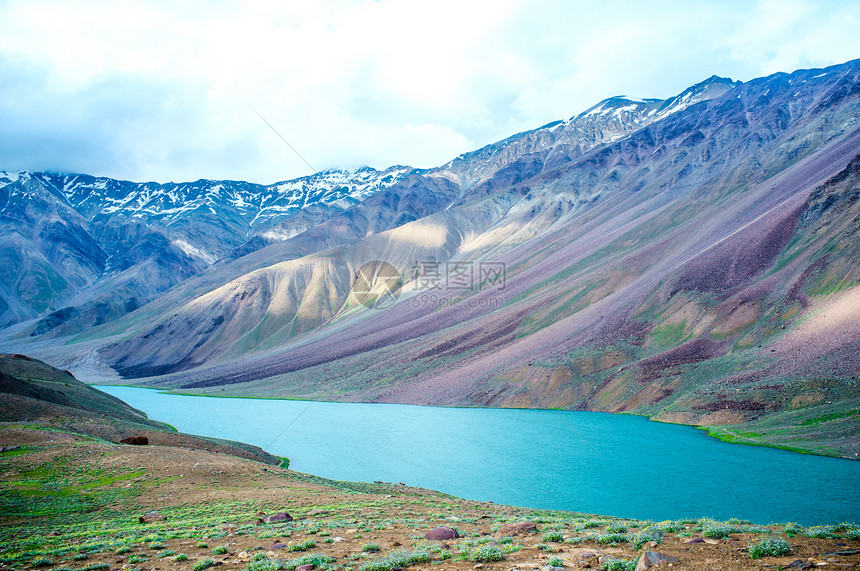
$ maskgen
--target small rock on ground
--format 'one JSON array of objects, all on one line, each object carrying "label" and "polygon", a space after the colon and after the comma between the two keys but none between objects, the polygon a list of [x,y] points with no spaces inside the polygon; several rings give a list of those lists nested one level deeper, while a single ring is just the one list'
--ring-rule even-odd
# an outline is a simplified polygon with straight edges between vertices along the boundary
[{"label": "small rock on ground", "polygon": [[425,539],[432,541],[444,541],[458,538],[459,534],[453,528],[446,526],[439,526],[428,531],[425,535]]},{"label": "small rock on ground", "polygon": [[677,558],[656,552],[646,551],[641,556],[635,568],[635,571],[642,571],[668,563],[676,563],[680,561]]}]

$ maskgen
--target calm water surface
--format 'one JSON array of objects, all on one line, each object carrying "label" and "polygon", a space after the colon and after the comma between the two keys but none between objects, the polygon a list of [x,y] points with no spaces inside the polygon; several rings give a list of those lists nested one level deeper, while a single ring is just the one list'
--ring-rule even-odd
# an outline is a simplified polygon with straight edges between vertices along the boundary
[{"label": "calm water surface", "polygon": [[860,462],[798,454],[774,449],[725,444],[691,427],[655,423],[641,417],[585,412],[495,409],[454,409],[397,405],[357,404],[183,396],[130,387],[99,387],[147,413],[150,418],[170,423],[180,431],[247,442],[291,459],[290,469],[343,480],[399,482],[439,490],[465,498],[528,507],[567,510],[655,520],[708,516],[723,519],[737,517],[760,523],[796,521],[804,525],[860,521]]}]

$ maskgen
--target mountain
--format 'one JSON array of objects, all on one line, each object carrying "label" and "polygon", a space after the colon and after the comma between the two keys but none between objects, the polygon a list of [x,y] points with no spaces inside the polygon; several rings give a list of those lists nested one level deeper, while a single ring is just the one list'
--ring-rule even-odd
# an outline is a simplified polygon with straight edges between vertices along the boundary
[{"label": "mountain", "polygon": [[724,438],[852,457],[860,452],[856,376],[860,330],[858,166],[860,151],[860,60],[829,68],[778,74],[741,83],[715,76],[667,100],[612,97],[579,114],[468,153],[437,168],[405,173],[389,186],[294,235],[207,266],[129,314],[73,336],[40,335],[30,324],[15,330],[19,336],[33,333],[42,358],[61,360],[66,367],[107,366],[135,383],[205,393],[466,406],[549,407],[644,414],[665,421],[709,426]]},{"label": "mountain", "polygon": [[357,203],[412,171],[410,167],[394,167],[381,172],[366,167],[355,171],[330,170],[307,177],[266,186],[244,182],[200,180],[192,183],[138,183],[81,175],[0,172],[0,244],[5,262],[0,268],[0,324],[9,325],[28,318],[42,317],[33,333],[39,335],[60,328],[55,334],[67,334],[114,319],[148,302],[162,292],[220,260],[234,258],[302,232]]}]

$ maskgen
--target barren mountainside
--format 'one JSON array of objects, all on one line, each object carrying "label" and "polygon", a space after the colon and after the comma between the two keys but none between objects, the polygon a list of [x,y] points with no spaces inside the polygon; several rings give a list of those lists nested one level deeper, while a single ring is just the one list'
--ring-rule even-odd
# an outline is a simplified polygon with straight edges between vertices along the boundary
[{"label": "barren mountainside", "polygon": [[[858,376],[860,369],[860,62],[781,74],[740,83],[715,76],[667,100],[612,97],[573,117],[506,139],[426,171],[401,167],[364,173],[371,182],[334,200],[316,197],[295,212],[279,211],[263,224],[263,190],[253,188],[223,200],[212,187],[178,196],[180,185],[147,202],[152,186],[110,193],[91,206],[87,197],[97,193],[95,178],[24,174],[0,189],[2,220],[2,247],[18,260],[2,270],[6,323],[33,318],[8,329],[2,343],[62,366],[108,366],[133,383],[207,393],[449,405],[568,408],[644,414],[666,421],[712,426],[723,438],[854,458],[860,451]],[[386,263],[400,274],[402,285],[382,308],[360,303],[369,282],[371,296],[386,293]]]}]

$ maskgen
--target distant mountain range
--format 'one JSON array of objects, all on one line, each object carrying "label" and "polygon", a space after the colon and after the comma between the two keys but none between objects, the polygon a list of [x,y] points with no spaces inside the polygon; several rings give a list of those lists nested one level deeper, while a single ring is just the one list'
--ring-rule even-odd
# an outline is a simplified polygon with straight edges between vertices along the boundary
[{"label": "distant mountain range", "polygon": [[238,257],[273,242],[285,240],[353,206],[379,190],[392,185],[414,169],[396,166],[381,172],[367,167],[355,171],[331,170],[298,179],[265,186],[246,182],[201,180],[189,183],[136,183],[92,176],[0,171],[0,247],[4,262],[0,268],[0,325],[8,325],[32,317],[45,316],[34,331],[38,335],[70,321],[76,331],[117,317],[142,305],[170,287],[218,261]]},{"label": "distant mountain range", "polygon": [[7,328],[0,344],[72,370],[115,372],[136,383],[208,393],[430,404],[569,408],[645,414],[661,420],[711,426],[725,438],[853,457],[860,452],[860,399],[856,380],[860,360],[860,60],[829,68],[783,73],[742,83],[715,76],[667,100],[612,97],[567,120],[509,137],[432,169],[333,171],[269,186],[219,180],[156,186],[74,175],[7,173],[0,178],[0,313]]}]

